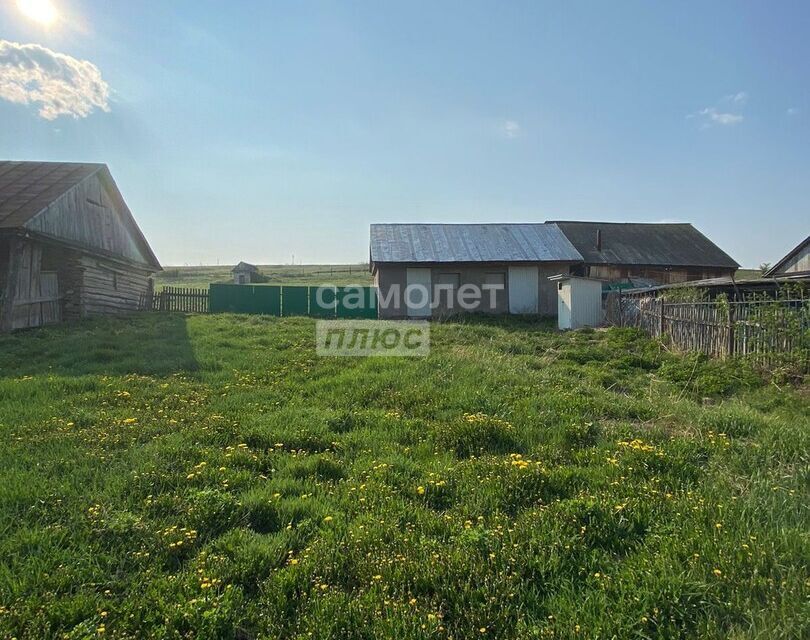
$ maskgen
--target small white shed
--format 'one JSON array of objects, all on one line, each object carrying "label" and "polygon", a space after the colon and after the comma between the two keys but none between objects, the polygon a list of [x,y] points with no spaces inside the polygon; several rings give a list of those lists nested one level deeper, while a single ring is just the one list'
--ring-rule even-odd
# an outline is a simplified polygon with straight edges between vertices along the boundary
[{"label": "small white shed", "polygon": [[602,296],[602,281],[590,278],[561,274],[548,278],[557,284],[558,316],[558,328],[562,330],[586,327],[595,327],[601,325],[603,321]]}]

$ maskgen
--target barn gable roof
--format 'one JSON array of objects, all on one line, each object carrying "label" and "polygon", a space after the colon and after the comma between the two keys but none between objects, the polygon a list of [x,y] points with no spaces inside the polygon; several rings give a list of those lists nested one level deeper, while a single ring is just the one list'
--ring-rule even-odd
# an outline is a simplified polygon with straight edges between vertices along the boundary
[{"label": "barn gable roof", "polygon": [[373,263],[397,262],[401,263],[504,262],[580,262],[583,258],[556,225],[535,224],[371,224],[371,259]]},{"label": "barn gable roof", "polygon": [[[97,176],[112,199],[124,225],[149,266],[161,269],[160,264],[134,219],[106,165],[98,163],[0,161],[0,230],[18,230],[39,231],[36,219],[54,203],[93,176]],[[92,252],[99,247],[86,246]]]},{"label": "barn gable roof", "polygon": [[232,273],[239,272],[258,273],[258,268],[254,265],[250,264],[243,261],[240,261],[232,270]]},{"label": "barn gable roof", "polygon": [[[595,264],[680,266],[738,268],[739,264],[693,226],[687,223],[622,223],[559,221],[551,221],[556,224],[584,258],[585,263]],[[597,230],[601,236],[601,251],[597,246]]]},{"label": "barn gable roof", "polygon": [[793,249],[763,274],[764,277],[772,277],[778,275],[782,269],[786,266],[786,264],[809,245],[810,245],[810,236],[808,236]]}]

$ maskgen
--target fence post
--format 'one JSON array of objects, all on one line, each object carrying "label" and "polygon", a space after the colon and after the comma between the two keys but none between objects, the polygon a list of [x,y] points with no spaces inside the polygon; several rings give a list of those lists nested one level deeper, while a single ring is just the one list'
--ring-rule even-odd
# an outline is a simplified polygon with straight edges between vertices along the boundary
[{"label": "fence post", "polygon": [[147,287],[145,295],[145,302],[144,306],[145,310],[149,311],[153,311],[154,285],[154,279],[150,276],[147,281]]},{"label": "fence post", "polygon": [[734,356],[735,344],[734,304],[730,303],[728,307],[727,332],[727,357]]},{"label": "fence post", "polygon": [[659,338],[663,338],[664,334],[664,302],[663,298],[660,298],[659,323]]},{"label": "fence post", "polygon": [[623,317],[623,309],[622,292],[619,288],[618,295],[618,306],[619,326],[622,327],[624,326]]}]

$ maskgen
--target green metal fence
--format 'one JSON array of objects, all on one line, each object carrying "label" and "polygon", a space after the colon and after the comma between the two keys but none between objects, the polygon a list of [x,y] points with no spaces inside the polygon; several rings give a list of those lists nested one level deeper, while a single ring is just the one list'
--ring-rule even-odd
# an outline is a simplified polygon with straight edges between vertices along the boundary
[{"label": "green metal fence", "polygon": [[295,316],[293,315],[306,316],[309,312],[309,287],[305,286],[281,286],[282,309],[283,315],[288,316]]},{"label": "green metal fence", "polygon": [[224,312],[261,314],[279,316],[308,316],[322,318],[377,318],[377,296],[375,287],[293,286],[240,285],[232,284],[211,284],[209,290],[209,308],[211,312]]},{"label": "green metal fence", "polygon": [[308,315],[315,317],[331,318],[336,317],[336,287],[332,286],[324,286],[318,287],[314,286],[309,288],[309,311]]},{"label": "green metal fence", "polygon": [[223,312],[281,315],[281,293],[279,287],[268,287],[245,285],[219,284],[211,284],[209,288],[209,309],[213,312]]},{"label": "green metal fence", "polygon": [[336,316],[339,318],[377,318],[377,296],[375,287],[339,287],[336,291]]}]

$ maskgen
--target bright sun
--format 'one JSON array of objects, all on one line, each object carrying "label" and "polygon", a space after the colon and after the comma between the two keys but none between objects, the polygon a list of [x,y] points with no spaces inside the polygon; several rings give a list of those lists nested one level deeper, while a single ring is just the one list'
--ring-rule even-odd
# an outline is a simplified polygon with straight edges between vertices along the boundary
[{"label": "bright sun", "polygon": [[53,4],[50,0],[17,0],[17,5],[21,12],[27,17],[43,25],[48,26],[52,24],[56,19],[58,14]]}]

